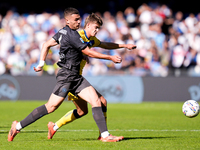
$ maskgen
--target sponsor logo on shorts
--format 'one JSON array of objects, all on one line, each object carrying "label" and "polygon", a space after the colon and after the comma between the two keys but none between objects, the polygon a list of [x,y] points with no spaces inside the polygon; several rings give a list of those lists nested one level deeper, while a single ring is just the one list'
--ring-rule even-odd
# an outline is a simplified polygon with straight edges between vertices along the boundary
[{"label": "sponsor logo on shorts", "polygon": [[62,88],[62,92],[65,93],[67,92],[67,89],[66,88]]}]

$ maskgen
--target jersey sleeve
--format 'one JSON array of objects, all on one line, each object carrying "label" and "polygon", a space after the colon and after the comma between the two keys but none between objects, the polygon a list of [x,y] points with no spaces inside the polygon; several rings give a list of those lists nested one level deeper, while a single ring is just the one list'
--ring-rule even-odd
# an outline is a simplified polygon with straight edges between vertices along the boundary
[{"label": "jersey sleeve", "polygon": [[74,31],[74,33],[72,37],[71,35],[70,41],[72,46],[76,49],[80,51],[86,48],[87,46],[86,42],[85,44],[83,40],[77,31]]},{"label": "jersey sleeve", "polygon": [[59,42],[60,34],[58,31],[52,38],[59,44],[61,44]]},{"label": "jersey sleeve", "polygon": [[94,45],[91,47],[98,47],[101,43],[101,42],[98,38],[94,37]]}]

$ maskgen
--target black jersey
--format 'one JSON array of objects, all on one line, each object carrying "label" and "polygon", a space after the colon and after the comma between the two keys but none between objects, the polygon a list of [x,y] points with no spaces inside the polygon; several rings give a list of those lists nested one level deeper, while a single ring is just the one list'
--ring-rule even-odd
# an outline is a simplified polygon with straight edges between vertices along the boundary
[{"label": "black jersey", "polygon": [[60,49],[59,56],[60,54],[60,59],[57,64],[58,64],[59,67],[63,68],[63,67],[69,70],[71,70],[78,73],[80,69],[80,64],[83,57],[82,50],[86,48],[87,46],[82,39],[79,34],[76,30],[73,30],[66,25],[66,26],[58,31],[53,37],[58,44],[60,44]]}]

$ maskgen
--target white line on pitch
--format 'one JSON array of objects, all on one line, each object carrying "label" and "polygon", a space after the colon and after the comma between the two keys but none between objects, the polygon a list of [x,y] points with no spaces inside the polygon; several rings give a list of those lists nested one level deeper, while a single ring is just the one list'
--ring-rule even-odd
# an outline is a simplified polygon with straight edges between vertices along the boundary
[{"label": "white line on pitch", "polygon": [[[120,129],[119,130],[117,129],[115,130],[108,130],[113,132],[114,131],[130,132],[188,132],[186,131],[191,132],[200,132],[200,130],[196,129],[198,130],[184,130],[174,129],[170,130],[166,129],[161,130],[147,129],[128,129],[124,130]],[[82,129],[78,130],[57,130],[60,132],[95,132],[99,130],[97,130]],[[48,132],[48,130],[22,130],[22,132]],[[8,132],[8,130],[0,130],[0,132]]]}]

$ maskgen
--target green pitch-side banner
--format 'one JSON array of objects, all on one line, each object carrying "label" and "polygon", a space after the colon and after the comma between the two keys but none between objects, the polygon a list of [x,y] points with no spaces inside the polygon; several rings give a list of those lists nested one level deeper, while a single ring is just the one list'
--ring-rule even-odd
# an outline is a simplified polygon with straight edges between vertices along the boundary
[{"label": "green pitch-side banner", "polygon": [[[140,103],[144,101],[185,101],[189,99],[200,101],[200,78],[182,77],[168,77],[164,78],[156,77],[144,77],[144,78],[132,76],[96,76],[94,77],[85,77],[107,100],[110,103]],[[2,75],[0,78],[0,100],[8,100],[12,101],[21,100],[48,100],[51,93],[56,83],[56,78],[53,76],[43,76],[39,77],[31,76],[23,76],[15,77],[7,75]]]}]

